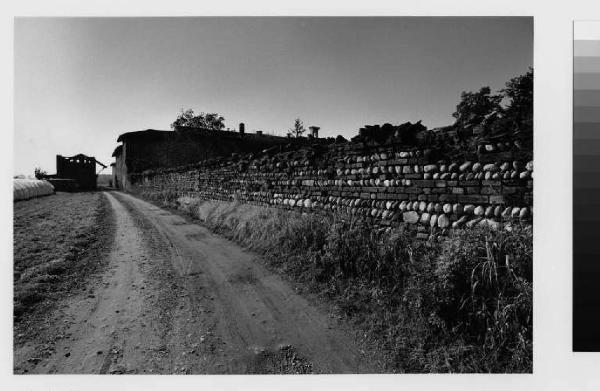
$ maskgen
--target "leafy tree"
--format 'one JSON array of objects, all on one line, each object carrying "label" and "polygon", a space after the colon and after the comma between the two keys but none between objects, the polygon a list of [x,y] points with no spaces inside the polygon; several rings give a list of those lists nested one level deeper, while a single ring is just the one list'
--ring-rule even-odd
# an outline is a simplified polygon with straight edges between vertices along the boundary
[{"label": "leafy tree", "polygon": [[300,118],[296,118],[294,123],[294,127],[288,130],[288,135],[294,137],[301,137],[306,130],[303,123]]},{"label": "leafy tree", "polygon": [[171,124],[171,128],[175,129],[178,127],[195,127],[216,130],[220,130],[224,129],[224,117],[223,117],[216,113],[206,113],[202,112],[196,116],[192,108],[187,110],[182,110],[175,121]]},{"label": "leafy tree", "polygon": [[478,92],[462,92],[460,101],[456,108],[456,111],[452,114],[456,121],[455,125],[462,127],[467,127],[480,125],[496,114],[503,111],[500,104],[503,98],[503,95],[495,95],[491,94],[490,87],[486,86],[481,88]]},{"label": "leafy tree", "polygon": [[[484,87],[476,92],[462,92],[456,111],[452,114],[456,121],[453,127],[458,131],[452,140],[442,140],[437,137],[437,144],[446,156],[451,156],[455,159],[470,159],[472,154],[485,143],[510,143],[525,153],[530,153],[533,149],[533,69],[529,68],[525,74],[511,78],[497,94],[492,94],[489,87]],[[476,126],[481,128],[483,132],[473,137],[471,132],[461,132],[462,129],[468,129]]]},{"label": "leafy tree", "polygon": [[518,130],[533,130],[533,69],[529,68],[528,72],[523,75],[518,76],[511,79],[506,83],[506,87],[500,91],[509,101],[505,111],[505,116],[510,123]]},{"label": "leafy tree", "polygon": [[47,172],[38,167],[37,166],[34,170],[34,175],[36,178],[37,179],[42,179],[46,177],[47,176]]}]

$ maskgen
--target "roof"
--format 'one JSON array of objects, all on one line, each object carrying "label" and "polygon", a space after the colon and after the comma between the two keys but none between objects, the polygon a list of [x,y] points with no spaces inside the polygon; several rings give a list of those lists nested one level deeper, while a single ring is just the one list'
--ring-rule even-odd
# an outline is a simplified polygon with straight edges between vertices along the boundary
[{"label": "roof", "polygon": [[84,154],[80,153],[72,156],[68,156],[56,155],[59,156],[65,159],[94,159],[94,157],[88,156]]},{"label": "roof", "polygon": [[175,133],[172,131],[158,130],[150,129],[145,130],[123,133],[118,137],[117,142],[126,141],[132,139],[145,139],[149,140],[156,139],[162,139],[169,136],[169,135]]},{"label": "roof", "polygon": [[123,145],[121,144],[116,147],[111,156],[114,157],[121,155],[123,147]]},{"label": "roof", "polygon": [[199,137],[212,136],[232,138],[251,138],[255,137],[277,139],[285,140],[289,143],[289,138],[282,136],[278,136],[259,133],[254,134],[250,133],[240,134],[239,132],[233,131],[216,130],[203,128],[189,127],[178,127],[175,131],[165,130],[159,130],[149,129],[140,131],[136,131],[124,133],[118,137],[117,142],[124,142],[133,140],[140,141],[148,141],[165,140],[171,137],[178,137],[182,136],[189,137]]}]

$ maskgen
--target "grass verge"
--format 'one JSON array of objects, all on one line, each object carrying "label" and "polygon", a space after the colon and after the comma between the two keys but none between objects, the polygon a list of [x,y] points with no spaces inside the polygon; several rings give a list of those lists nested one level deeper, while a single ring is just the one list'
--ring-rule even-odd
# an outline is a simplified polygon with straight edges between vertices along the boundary
[{"label": "grass verge", "polygon": [[178,206],[211,228],[261,254],[272,267],[334,303],[346,317],[367,333],[369,340],[385,353],[390,371],[419,372],[504,373],[532,372],[532,231],[530,226],[515,227],[509,232],[481,228],[457,231],[449,236],[429,241],[416,241],[395,230],[375,230],[352,221],[344,221],[331,216],[319,216],[242,204],[181,198]]}]

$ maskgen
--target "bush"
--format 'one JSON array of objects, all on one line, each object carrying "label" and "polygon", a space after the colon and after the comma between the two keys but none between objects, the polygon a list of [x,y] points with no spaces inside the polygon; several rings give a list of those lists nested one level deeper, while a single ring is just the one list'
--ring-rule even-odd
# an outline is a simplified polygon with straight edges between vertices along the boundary
[{"label": "bush", "polygon": [[532,372],[532,232],[530,226],[515,227],[509,232],[480,228],[456,231],[449,236],[427,241],[416,241],[400,230],[377,230],[353,221],[347,221],[331,216],[299,213],[241,204],[187,199],[179,203],[210,227],[262,254],[269,263],[295,280],[335,302],[343,313],[365,331],[386,352],[391,370],[413,372]]}]

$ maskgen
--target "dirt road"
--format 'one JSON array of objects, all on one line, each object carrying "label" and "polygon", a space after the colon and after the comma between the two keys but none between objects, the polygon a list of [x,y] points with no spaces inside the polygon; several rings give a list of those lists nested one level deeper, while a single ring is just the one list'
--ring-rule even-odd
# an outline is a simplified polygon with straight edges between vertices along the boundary
[{"label": "dirt road", "polygon": [[255,257],[230,241],[213,234],[205,228],[139,199],[123,193],[106,192],[107,197],[116,215],[116,237],[108,255],[108,267],[102,275],[91,281],[88,291],[70,298],[52,315],[53,332],[61,335],[45,356],[36,357],[41,341],[27,343],[15,350],[15,363],[29,373],[353,373],[378,372],[378,368],[368,363],[349,330],[321,309],[312,305],[281,278],[265,269]]}]

